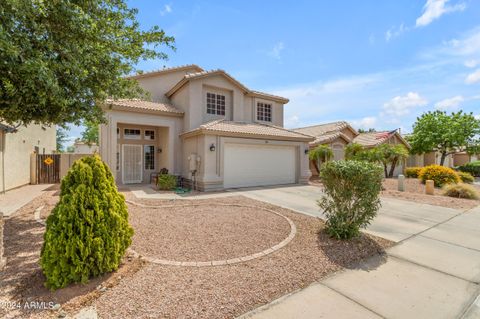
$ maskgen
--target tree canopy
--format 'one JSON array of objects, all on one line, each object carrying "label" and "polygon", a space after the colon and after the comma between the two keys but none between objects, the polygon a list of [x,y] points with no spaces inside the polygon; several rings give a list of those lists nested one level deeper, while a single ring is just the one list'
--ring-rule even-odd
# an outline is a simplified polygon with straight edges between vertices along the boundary
[{"label": "tree canopy", "polygon": [[94,143],[98,145],[99,143],[99,124],[95,122],[89,121],[84,122],[85,129],[82,133],[82,141],[90,145]]},{"label": "tree canopy", "polygon": [[446,157],[450,154],[460,151],[469,150],[467,151],[475,152],[480,144],[480,120],[475,118],[472,113],[465,113],[461,111],[448,114],[445,111],[437,111],[425,113],[417,119],[413,126],[413,132],[408,140],[412,148],[411,152],[419,154],[436,150],[441,153],[440,165],[443,165]]},{"label": "tree canopy", "polygon": [[57,127],[56,132],[56,148],[57,152],[63,152],[64,150],[64,146],[63,144],[68,141],[68,136],[67,129],[61,127]]},{"label": "tree canopy", "polygon": [[146,31],[141,30],[137,19],[137,10],[129,8],[124,0],[76,0],[54,1],[24,0],[2,0],[0,4],[0,71],[0,119],[9,124],[16,125],[33,123],[56,124],[74,123],[78,124],[83,120],[98,122],[104,118],[100,103],[107,98],[119,98],[140,96],[142,91],[135,82],[124,77],[136,71],[134,67],[141,59],[166,59],[168,55],[160,50],[174,49],[174,38],[166,35],[157,25]]}]

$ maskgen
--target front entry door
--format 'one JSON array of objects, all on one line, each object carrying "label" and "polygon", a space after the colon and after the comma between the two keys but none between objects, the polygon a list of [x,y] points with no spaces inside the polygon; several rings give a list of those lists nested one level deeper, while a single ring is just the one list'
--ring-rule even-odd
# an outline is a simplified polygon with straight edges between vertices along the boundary
[{"label": "front entry door", "polygon": [[141,183],[143,179],[143,174],[142,151],[142,145],[122,144],[122,155],[123,160],[122,167],[122,180],[123,184]]}]

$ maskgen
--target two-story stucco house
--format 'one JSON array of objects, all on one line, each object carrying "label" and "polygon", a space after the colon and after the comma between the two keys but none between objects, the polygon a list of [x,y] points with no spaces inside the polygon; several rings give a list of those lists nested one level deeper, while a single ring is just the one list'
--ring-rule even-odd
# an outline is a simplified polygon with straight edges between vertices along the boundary
[{"label": "two-story stucco house", "polygon": [[108,101],[105,106],[107,123],[100,126],[100,154],[113,171],[119,184],[149,183],[151,174],[166,168],[171,173],[195,182],[197,189],[204,190],[297,183],[306,183],[311,175],[308,160],[308,142],[312,141],[313,137],[283,128],[283,108],[289,99],[250,90],[223,70],[205,71],[194,64],[131,76],[151,95],[151,101],[137,100],[124,100]]}]

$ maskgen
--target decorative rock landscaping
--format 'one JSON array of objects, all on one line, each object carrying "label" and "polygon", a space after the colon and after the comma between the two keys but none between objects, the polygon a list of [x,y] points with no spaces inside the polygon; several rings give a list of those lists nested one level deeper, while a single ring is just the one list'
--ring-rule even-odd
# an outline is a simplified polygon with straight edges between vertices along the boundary
[{"label": "decorative rock landscaping", "polygon": [[[288,223],[290,230],[288,236],[281,241],[260,251],[245,255],[237,256],[233,256],[230,258],[210,260],[176,260],[161,258],[150,256],[143,256],[132,248],[132,251],[146,261],[158,264],[171,266],[194,267],[203,267],[229,265],[248,261],[268,255],[284,247],[295,237],[296,231],[296,226],[289,218],[273,210],[262,207],[256,206],[236,204],[225,204],[217,203],[213,205],[205,203],[201,204],[167,205],[147,205],[131,201],[127,201],[128,203],[148,210],[142,212],[142,218],[147,214],[154,214],[153,218],[157,219],[162,213],[167,219],[178,218],[177,214],[182,214],[181,218],[190,215],[191,221],[186,223],[192,223],[191,227],[184,228],[193,228],[197,215],[201,214],[200,218],[209,223],[205,218],[217,219],[216,225],[222,228],[226,228],[224,232],[228,232],[228,235],[222,234],[222,230],[217,229],[210,232],[203,232],[203,235],[208,236],[213,232],[213,236],[217,235],[221,238],[213,238],[213,242],[220,245],[211,245],[209,254],[217,254],[217,250],[238,251],[235,246],[241,245],[242,240],[241,237],[249,236],[248,231],[255,231],[259,232],[271,230],[272,222],[271,218],[265,218],[265,212],[282,218]],[[143,250],[146,248],[141,245],[153,245],[162,247],[162,240],[172,238],[171,234],[164,234],[169,230],[161,224],[159,226],[163,232],[163,237],[156,236],[157,242],[154,237],[139,244],[134,240],[134,245]],[[227,237],[235,237],[228,225],[234,223],[235,229],[242,232],[236,235],[237,240],[231,240],[230,243],[226,243],[221,239]],[[258,227],[249,230],[248,223],[253,220],[260,219],[267,227]],[[178,242],[174,240],[168,244],[168,247],[177,247]],[[254,244],[256,248],[259,243],[255,238],[249,238],[255,240],[248,244]],[[250,213],[252,214],[247,221],[241,216]],[[204,242],[198,238],[194,238],[195,244]],[[217,221],[223,216],[229,219],[225,221]],[[279,219],[272,221],[277,224],[283,221]],[[181,208],[181,212],[171,212],[173,210]],[[235,212],[236,209],[240,209],[237,215]],[[143,228],[137,227],[141,233]],[[246,227],[241,227],[242,221]],[[220,208],[221,212],[215,213]],[[188,237],[183,240],[188,242]],[[147,230],[151,234],[152,229]],[[187,246],[194,244],[189,242]],[[239,247],[244,251],[245,247]],[[228,248],[228,244],[233,246]],[[277,227],[282,231],[281,227]]]}]

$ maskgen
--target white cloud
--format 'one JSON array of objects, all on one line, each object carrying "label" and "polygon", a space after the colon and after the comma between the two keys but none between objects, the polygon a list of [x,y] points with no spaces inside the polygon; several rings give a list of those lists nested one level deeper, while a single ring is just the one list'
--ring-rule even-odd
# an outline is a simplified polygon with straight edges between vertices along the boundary
[{"label": "white cloud", "polygon": [[470,59],[472,60],[468,60],[464,62],[464,65],[469,68],[473,68],[477,66],[478,65],[480,65],[480,60]]},{"label": "white cloud", "polygon": [[160,12],[160,15],[163,16],[164,16],[172,12],[172,5],[170,4],[165,4],[163,8]]},{"label": "white cloud", "polygon": [[453,12],[458,11],[463,11],[466,7],[466,3],[460,3],[453,5],[447,5],[448,0],[428,0],[424,6],[423,13],[416,21],[416,27],[421,27],[425,26],[429,24],[433,21],[439,18],[444,14]]},{"label": "white cloud", "polygon": [[405,32],[409,29],[405,27],[403,23],[397,28],[395,27],[390,28],[385,34],[385,40],[388,42],[392,39],[399,36]]},{"label": "white cloud", "polygon": [[368,116],[357,120],[354,120],[350,121],[354,127],[359,128],[366,129],[373,128],[376,126],[377,122],[377,118],[372,116]]},{"label": "white cloud", "polygon": [[422,97],[416,92],[410,92],[403,96],[397,96],[393,98],[388,102],[384,103],[383,108],[383,115],[391,116],[395,116],[397,117],[409,114],[412,108],[413,109],[421,106],[425,106],[427,104],[427,100]]},{"label": "white cloud", "polygon": [[285,46],[283,42],[277,42],[271,50],[267,52],[267,54],[275,59],[280,60],[281,60],[281,54],[284,49],[285,49]]},{"label": "white cloud", "polygon": [[464,97],[460,95],[449,98],[448,98],[435,103],[435,108],[441,110],[457,110],[461,103],[465,101]]},{"label": "white cloud", "polygon": [[479,82],[480,82],[480,69],[477,69],[477,70],[472,73],[470,73],[467,77],[466,76],[465,83],[469,84],[473,84]]}]

